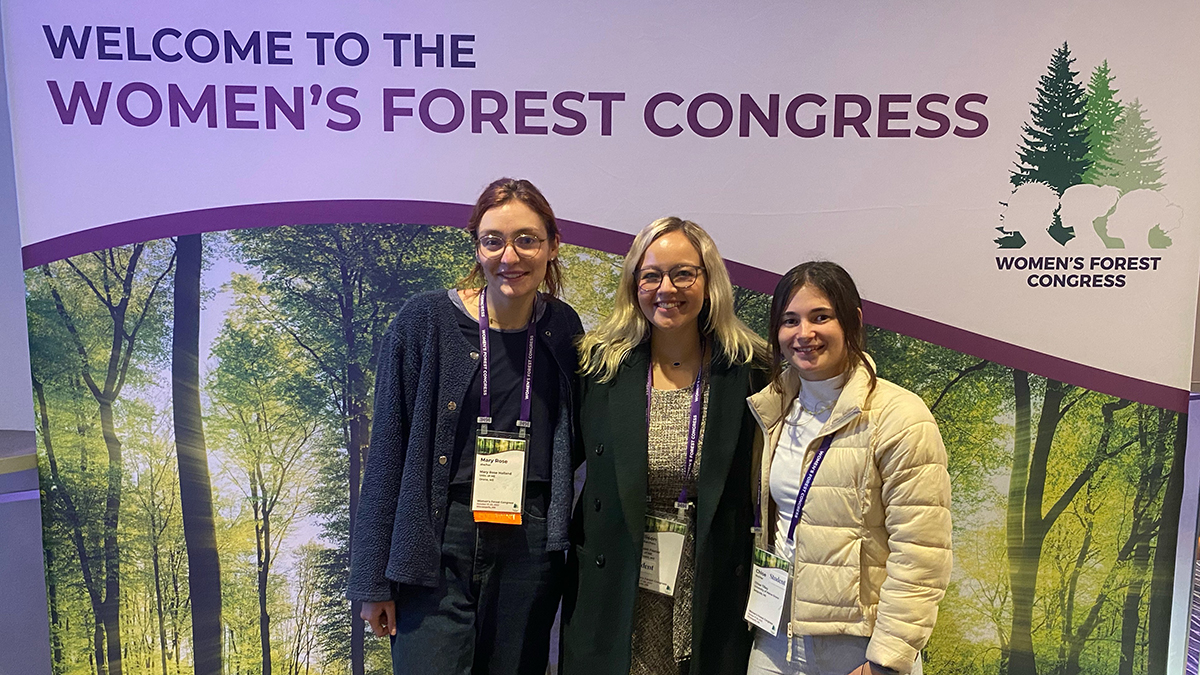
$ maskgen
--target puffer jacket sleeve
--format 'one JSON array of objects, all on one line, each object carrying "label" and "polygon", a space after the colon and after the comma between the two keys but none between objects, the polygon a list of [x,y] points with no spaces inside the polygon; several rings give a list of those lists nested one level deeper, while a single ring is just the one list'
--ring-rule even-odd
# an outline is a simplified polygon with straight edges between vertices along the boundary
[{"label": "puffer jacket sleeve", "polygon": [[909,392],[905,392],[881,410],[874,436],[875,460],[882,479],[881,493],[890,550],[886,565],[887,576],[881,587],[876,621],[866,656],[872,662],[907,673],[929,638],[936,621],[938,603],[945,594],[952,568],[951,537],[951,494],[946,451],[934,419],[919,397]]},{"label": "puffer jacket sleeve", "polygon": [[385,574],[389,558],[407,442],[408,414],[404,389],[403,337],[400,325],[405,315],[402,311],[384,335],[379,355],[376,377],[373,424],[352,541],[352,556],[346,596],[351,600],[380,601],[392,599],[390,584]]}]

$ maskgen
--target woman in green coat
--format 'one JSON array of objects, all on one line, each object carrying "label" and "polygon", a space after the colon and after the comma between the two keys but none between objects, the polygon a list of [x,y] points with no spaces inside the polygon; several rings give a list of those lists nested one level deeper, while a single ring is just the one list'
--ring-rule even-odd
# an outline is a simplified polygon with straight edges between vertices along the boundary
[{"label": "woman in green coat", "polygon": [[657,675],[745,673],[752,635],[742,619],[748,593],[752,545],[751,460],[756,427],[744,399],[760,385],[765,342],[734,316],[732,284],[712,238],[693,222],[663,217],[640,231],[624,261],[612,314],[581,341],[583,384],[580,424],[588,474],[576,511],[563,617],[562,672],[566,675]]}]

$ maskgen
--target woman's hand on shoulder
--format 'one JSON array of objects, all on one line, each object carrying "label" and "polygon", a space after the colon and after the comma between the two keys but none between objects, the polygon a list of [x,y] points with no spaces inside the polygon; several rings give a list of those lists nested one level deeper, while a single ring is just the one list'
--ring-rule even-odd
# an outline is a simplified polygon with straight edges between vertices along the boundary
[{"label": "woman's hand on shoulder", "polygon": [[367,621],[374,635],[378,637],[396,634],[396,613],[395,602],[391,600],[375,602],[364,601],[361,606],[360,617]]}]

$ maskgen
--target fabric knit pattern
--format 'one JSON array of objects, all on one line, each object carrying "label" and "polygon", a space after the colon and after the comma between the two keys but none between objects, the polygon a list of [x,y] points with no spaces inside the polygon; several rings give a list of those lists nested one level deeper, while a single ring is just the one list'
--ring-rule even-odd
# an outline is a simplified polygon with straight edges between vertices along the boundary
[{"label": "fabric knit pattern", "polygon": [[[675,675],[680,671],[677,663],[691,656],[692,591],[695,573],[695,508],[687,510],[688,528],[676,584],[675,597],[640,589],[635,600],[632,643],[631,675]],[[687,449],[687,434],[693,385],[677,390],[652,390],[648,436],[648,512],[653,516],[680,519],[675,505],[684,484],[683,471]],[[698,446],[692,474],[687,483],[690,499],[695,500],[696,484],[703,448]],[[704,396],[699,435],[704,436],[708,396]]]},{"label": "fabric knit pattern", "polygon": [[[392,599],[391,582],[436,587],[440,565],[442,536],[447,512],[451,451],[463,400],[479,365],[479,355],[461,334],[454,306],[444,289],[415,295],[405,304],[383,337],[377,373],[373,425],[352,541],[353,553],[346,597],[353,600],[378,601]],[[550,347],[560,374],[560,404],[551,457],[551,495],[547,518],[547,551],[564,551],[569,547],[568,530],[573,493],[572,447],[578,437],[574,422],[578,396],[575,375],[579,365],[573,339],[583,331],[578,315],[566,303],[545,297],[546,310],[538,325],[538,339]]]}]

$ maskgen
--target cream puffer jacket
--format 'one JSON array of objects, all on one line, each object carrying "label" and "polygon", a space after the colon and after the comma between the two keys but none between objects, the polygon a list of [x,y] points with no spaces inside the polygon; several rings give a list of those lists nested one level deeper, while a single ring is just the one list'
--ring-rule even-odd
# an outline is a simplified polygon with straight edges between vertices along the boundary
[{"label": "cream puffer jacket", "polygon": [[[841,635],[870,636],[867,660],[907,674],[930,636],[951,572],[951,496],[946,452],[933,416],[918,395],[880,378],[872,391],[869,372],[862,364],[852,372],[823,428],[806,450],[805,472],[826,435],[834,434],[832,444],[816,474],[794,534],[792,609],[788,635]],[[771,459],[801,381],[790,368],[783,376],[783,393],[770,386],[747,399],[767,439],[759,463],[757,494],[763,526],[755,544],[767,551],[774,540],[775,508],[769,493]]]}]

